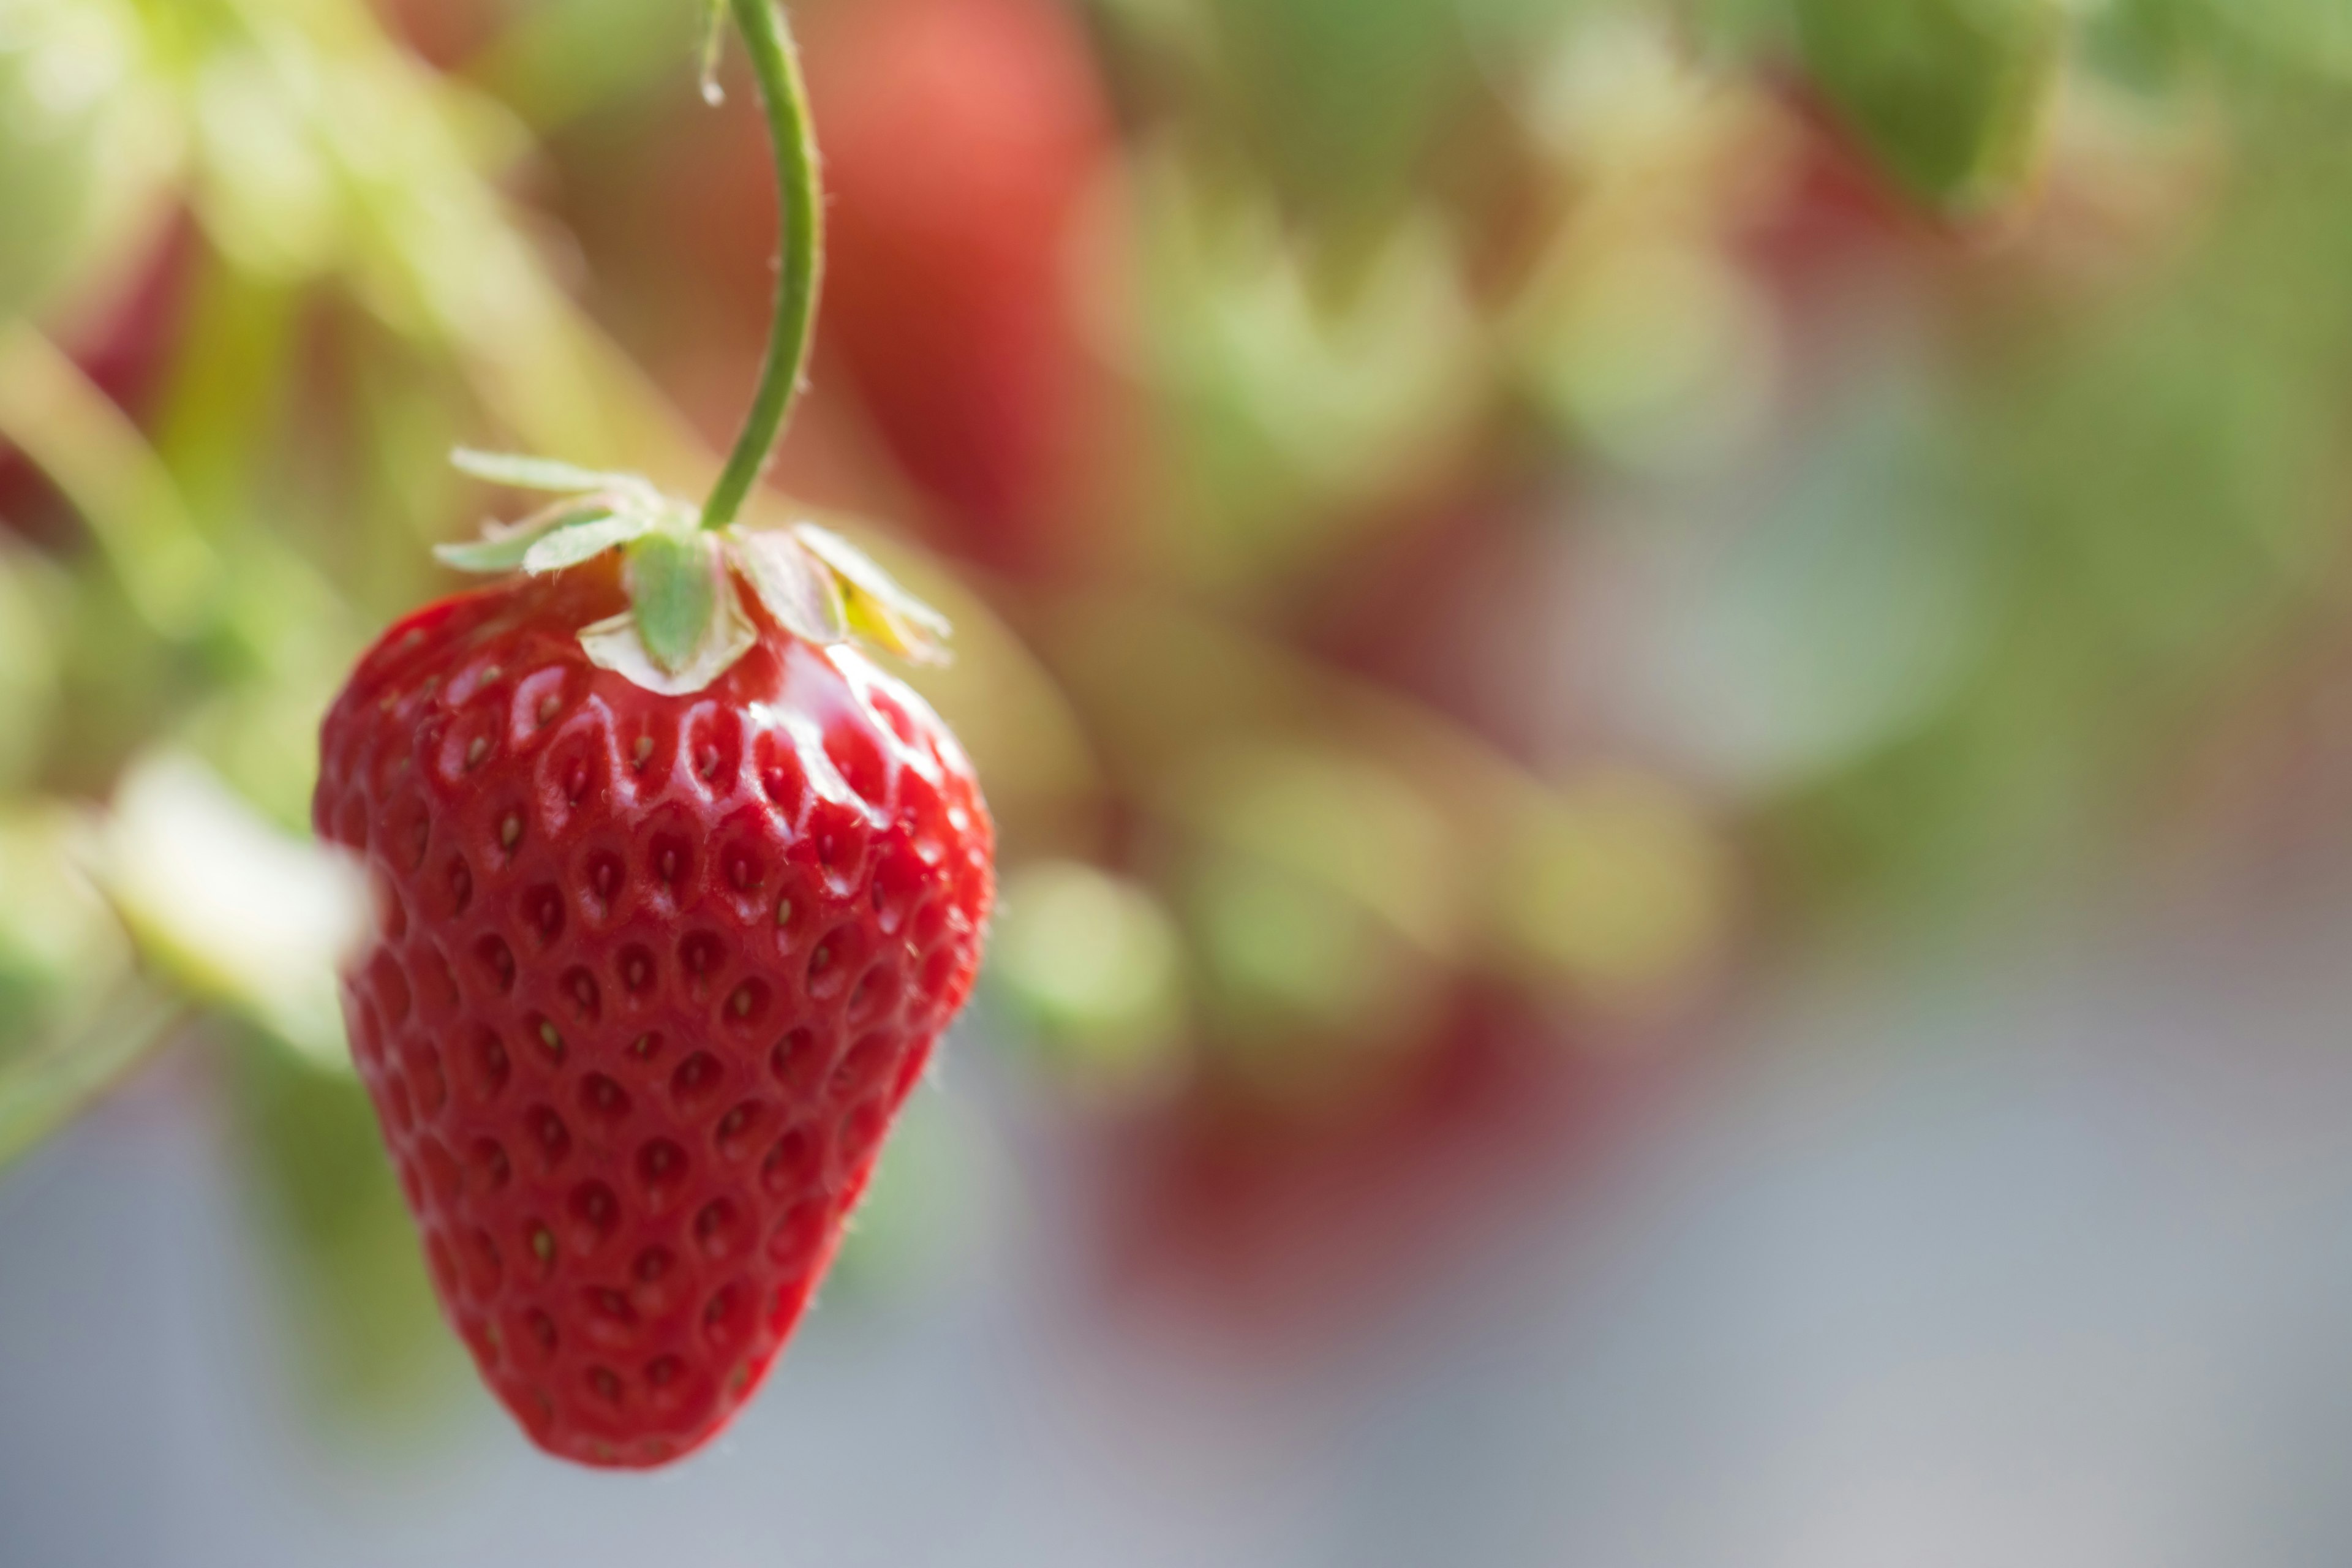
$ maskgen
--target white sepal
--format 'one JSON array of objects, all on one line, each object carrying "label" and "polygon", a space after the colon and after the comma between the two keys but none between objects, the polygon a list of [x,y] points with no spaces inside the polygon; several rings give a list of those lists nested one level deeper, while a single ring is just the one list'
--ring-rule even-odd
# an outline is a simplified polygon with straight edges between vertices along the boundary
[{"label": "white sepal", "polygon": [[461,447],[451,452],[452,466],[473,478],[511,488],[575,495],[606,491],[637,500],[657,509],[662,500],[658,489],[640,475],[592,470],[558,460],[508,454],[490,453]]},{"label": "white sepal", "polygon": [[730,529],[727,545],[730,560],[770,615],[787,631],[823,647],[847,639],[847,614],[841,588],[834,575],[791,531]]},{"label": "white sepal", "polygon": [[802,523],[791,531],[831,573],[842,592],[848,631],[915,663],[936,665],[947,664],[951,657],[945,644],[952,632],[947,618],[904,589],[866,555],[836,534],[814,523]]}]

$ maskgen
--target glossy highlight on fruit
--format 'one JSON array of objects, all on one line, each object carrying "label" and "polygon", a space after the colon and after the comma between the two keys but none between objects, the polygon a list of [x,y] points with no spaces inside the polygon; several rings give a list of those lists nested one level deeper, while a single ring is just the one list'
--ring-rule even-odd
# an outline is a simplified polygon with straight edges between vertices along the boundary
[{"label": "glossy highlight on fruit", "polygon": [[706,689],[660,696],[591,662],[577,634],[625,606],[619,571],[611,558],[441,601],[395,625],[364,658],[324,722],[316,829],[364,858],[377,901],[374,937],[343,977],[352,1052],[390,1145],[444,1307],[490,1387],[542,1448],[594,1466],[650,1467],[683,1456],[715,1434],[759,1384],[821,1279],[889,1127],[971,984],[992,896],[992,829],[970,767],[950,734],[921,700],[846,643],[824,647],[756,613],[757,644]]}]

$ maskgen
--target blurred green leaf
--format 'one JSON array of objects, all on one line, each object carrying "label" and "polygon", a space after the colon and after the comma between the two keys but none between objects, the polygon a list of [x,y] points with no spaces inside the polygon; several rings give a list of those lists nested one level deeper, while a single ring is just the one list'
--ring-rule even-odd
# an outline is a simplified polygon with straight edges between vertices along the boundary
[{"label": "blurred green leaf", "polygon": [[635,98],[651,86],[675,85],[685,71],[694,47],[692,7],[663,0],[567,0],[562,4],[530,5],[465,68],[467,76],[543,132]]},{"label": "blurred green leaf", "polygon": [[1182,949],[1174,923],[1149,887],[1081,863],[1048,859],[1022,868],[1008,878],[1000,899],[987,972],[991,983],[1037,1036],[1047,1067],[1055,1076],[1086,1094],[1117,1100],[1164,1082],[1175,1068],[1183,1021]]},{"label": "blurred green leaf", "polygon": [[2032,168],[2058,83],[2068,19],[2063,0],[1795,0],[1804,58],[1815,82],[1883,166],[1913,194],[1944,209],[1965,213],[1990,207],[2014,193]]},{"label": "blurred green leaf", "polygon": [[1540,803],[1531,805],[1514,826],[1507,861],[1496,875],[1507,938],[1546,980],[1569,986],[1603,1005],[1634,1009],[1679,997],[1725,939],[1734,875],[1726,846],[1687,794],[1661,778],[1614,768],[1580,776]]},{"label": "blurred green leaf", "polygon": [[1228,1066],[1255,1089],[1279,1097],[1314,1094],[1416,1040],[1440,1007],[1446,984],[1466,956],[1465,844],[1415,782],[1374,758],[1269,737],[1206,752],[1166,780],[1159,807],[1187,829],[1181,867],[1181,911],[1199,964],[1202,1007]]},{"label": "blurred green leaf", "polygon": [[91,850],[89,823],[83,813],[56,803],[0,801],[0,1165],[4,1165],[78,1114],[160,1044],[184,1016],[184,1006],[133,977],[125,934],[83,868]]},{"label": "blurred green leaf", "polygon": [[986,1233],[985,1215],[1001,1180],[985,1121],[962,1096],[945,1094],[926,1083],[908,1097],[851,1220],[825,1290],[825,1300],[866,1308],[935,1284],[950,1269],[972,1262],[973,1237]]},{"label": "blurred green leaf", "polygon": [[5,791],[26,775],[40,754],[58,693],[59,661],[53,607],[58,595],[58,573],[33,552],[0,542],[0,791]]},{"label": "blurred green leaf", "polygon": [[184,1004],[141,986],[131,986],[80,1026],[20,1054],[0,1054],[0,1170],[70,1121],[160,1046],[186,1017]]},{"label": "blurred green leaf", "polygon": [[1184,456],[1168,543],[1179,564],[1218,584],[1244,584],[1314,566],[1353,541],[1345,528],[1364,502],[1408,489],[1444,457],[1480,412],[1481,331],[1447,230],[1427,213],[1398,224],[1370,247],[1346,298],[1328,299],[1315,289],[1310,260],[1259,191],[1216,191],[1179,163],[1150,161],[1139,174],[1150,247],[1139,344],[1159,384]]},{"label": "blurred green leaf", "polygon": [[131,234],[154,227],[169,200],[169,177],[179,156],[168,107],[160,98],[136,10],[116,0],[11,0],[0,12],[0,318],[40,314],[58,297],[118,273]]},{"label": "blurred green leaf", "polygon": [[436,1416],[465,1383],[467,1360],[442,1322],[414,1225],[403,1200],[366,1093],[355,1078],[319,1074],[260,1040],[249,1038],[236,1054],[236,1102],[242,1124],[236,1148],[249,1162],[263,1211],[272,1221],[289,1295],[296,1363],[308,1374],[305,1389],[333,1415],[399,1435]]},{"label": "blurred green leaf", "polygon": [[57,344],[29,325],[0,316],[0,435],[26,452],[70,499],[103,549],[124,590],[154,631],[169,638],[185,638],[201,630],[215,606],[223,572],[217,553],[190,517],[173,480],[141,432],[112,399]]},{"label": "blurred green leaf", "polygon": [[1331,233],[1344,250],[1363,246],[1412,203],[1446,122],[1481,82],[1456,0],[1206,0],[1216,25],[1222,87],[1230,97],[1234,119],[1258,166],[1269,174],[1287,205]]}]

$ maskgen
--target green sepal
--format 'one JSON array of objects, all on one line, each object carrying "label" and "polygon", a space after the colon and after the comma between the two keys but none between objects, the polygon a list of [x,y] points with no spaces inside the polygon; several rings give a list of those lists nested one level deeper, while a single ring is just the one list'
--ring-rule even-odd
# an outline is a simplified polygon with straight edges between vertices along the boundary
[{"label": "green sepal", "polygon": [[647,480],[639,476],[591,470],[558,461],[459,448],[451,454],[454,466],[475,478],[513,488],[556,492],[564,497],[521,521],[505,528],[493,524],[480,541],[436,546],[436,558],[455,569],[481,574],[521,570],[539,574],[575,564],[655,530],[674,509]]},{"label": "green sepal", "polygon": [[460,447],[451,453],[453,466],[473,478],[511,488],[569,494],[605,491],[639,497],[656,504],[660,497],[648,481],[637,475],[592,470],[558,460],[509,454],[498,454]]},{"label": "green sepal", "polygon": [[641,638],[656,666],[673,676],[688,667],[709,633],[722,575],[716,539],[702,534],[663,531],[650,533],[630,544],[627,555],[632,607]]},{"label": "green sepal", "polygon": [[656,528],[658,519],[641,510],[633,509],[608,514],[584,517],[545,535],[530,546],[520,563],[525,572],[538,575],[578,564],[616,546],[625,544],[645,536]]},{"label": "green sepal", "polygon": [[692,510],[665,498],[641,477],[585,469],[564,462],[460,449],[452,458],[461,470],[493,483],[562,493],[562,498],[510,528],[493,525],[482,540],[435,548],[443,563],[468,572],[549,574],[573,567],[614,548],[625,548],[629,611],[583,629],[579,638],[593,660],[657,693],[684,694],[707,686],[755,644],[758,631],[737,589],[737,576],[785,632],[823,647],[856,637],[917,663],[945,664],[947,619],[906,591],[865,553],[828,529],[806,523],[783,531],[701,530]]},{"label": "green sepal", "polygon": [[544,531],[517,531],[491,535],[477,542],[438,544],[433,547],[434,557],[445,566],[462,572],[484,574],[502,574],[519,569],[525,555],[542,535]]},{"label": "green sepal", "polygon": [[501,574],[520,569],[531,551],[542,541],[560,531],[609,516],[610,505],[601,497],[566,500],[511,526],[491,525],[480,540],[436,545],[432,552],[440,563],[457,571],[478,574]]},{"label": "green sepal", "polygon": [[[633,548],[632,574],[635,609],[582,628],[578,639],[592,662],[661,696],[685,696],[701,690],[726,672],[757,644],[758,629],[745,611],[733,581],[714,570],[701,576],[709,592],[709,613],[703,617],[698,637],[677,663],[656,658],[646,634],[646,605],[659,602],[659,593],[648,598],[635,571],[635,555],[648,542]],[[677,555],[698,556],[708,564],[717,560],[709,536],[651,535],[664,542],[646,553],[650,559],[676,561]],[[656,574],[671,569],[656,565]]]}]

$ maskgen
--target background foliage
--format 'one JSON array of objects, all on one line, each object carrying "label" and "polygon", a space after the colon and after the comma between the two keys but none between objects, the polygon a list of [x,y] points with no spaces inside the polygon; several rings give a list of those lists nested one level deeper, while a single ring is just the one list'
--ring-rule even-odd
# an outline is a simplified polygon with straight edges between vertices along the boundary
[{"label": "background foliage", "polygon": [[[894,0],[798,5],[829,159],[836,235],[814,401],[762,506],[841,513],[959,624],[961,664],[922,682],[971,742],[1003,824],[1006,900],[974,1040],[1071,1127],[1102,1132],[1119,1245],[1276,1296],[1297,1279],[1299,1242],[1474,1163],[1571,1145],[1595,1091],[1704,1041],[1713,1004],[1792,945],[1899,924],[2011,921],[2119,879],[2259,875],[2340,838],[2346,420],[2352,400],[2352,21],[2324,0]],[[775,221],[745,83],[715,112],[694,91],[697,5],[639,0],[0,0],[0,1161],[26,1151],[161,1046],[186,1042],[280,1230],[323,1390],[397,1406],[446,1355],[341,1045],[330,972],[349,888],[306,841],[315,724],[342,670],[394,613],[451,587],[426,547],[471,530],[488,499],[445,462],[456,444],[538,451],[695,489],[752,380]],[[906,1278],[953,1205],[954,1154],[919,1118],[867,1215],[849,1290]]]}]

